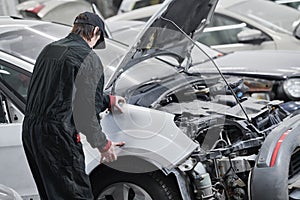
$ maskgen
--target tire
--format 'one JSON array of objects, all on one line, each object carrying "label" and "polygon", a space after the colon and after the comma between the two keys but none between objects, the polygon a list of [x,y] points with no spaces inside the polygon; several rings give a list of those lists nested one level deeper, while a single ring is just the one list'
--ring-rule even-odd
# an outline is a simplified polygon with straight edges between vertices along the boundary
[{"label": "tire", "polygon": [[93,189],[94,199],[101,200],[161,200],[182,200],[177,186],[172,178],[164,176],[160,171],[139,174],[137,173],[129,173],[117,171],[110,168],[106,168],[103,170],[99,171],[98,175],[91,179],[92,187]]}]

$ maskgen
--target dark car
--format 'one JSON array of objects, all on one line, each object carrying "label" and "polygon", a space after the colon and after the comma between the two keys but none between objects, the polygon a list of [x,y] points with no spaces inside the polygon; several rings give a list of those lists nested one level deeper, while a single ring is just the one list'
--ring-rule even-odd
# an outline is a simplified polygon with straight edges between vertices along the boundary
[{"label": "dark car", "polygon": [[[248,94],[249,95],[256,98],[272,100],[276,99],[285,101],[296,100],[300,100],[300,51],[264,50],[258,51],[239,51],[216,57],[214,61],[219,67],[223,74],[231,77],[234,76],[245,80],[245,84],[249,87]],[[192,72],[208,73],[213,71],[209,66],[204,63],[200,66],[189,69]]]}]

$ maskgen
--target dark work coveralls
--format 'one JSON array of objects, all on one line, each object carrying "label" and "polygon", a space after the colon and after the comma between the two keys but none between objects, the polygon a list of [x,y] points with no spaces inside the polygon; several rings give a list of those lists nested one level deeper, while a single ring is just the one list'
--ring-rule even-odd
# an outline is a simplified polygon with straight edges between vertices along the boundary
[{"label": "dark work coveralls", "polygon": [[28,92],[26,110],[23,125],[22,140],[27,159],[37,186],[41,199],[58,200],[89,199],[93,199],[89,178],[85,171],[84,156],[81,143],[79,140],[77,132],[85,133],[87,140],[91,146],[101,148],[106,145],[108,141],[99,124],[99,119],[97,114],[105,109],[109,107],[109,96],[103,93],[104,78],[103,73],[103,67],[99,58],[83,39],[78,35],[71,33],[65,38],[48,45],[43,49],[38,58],[35,65]]}]

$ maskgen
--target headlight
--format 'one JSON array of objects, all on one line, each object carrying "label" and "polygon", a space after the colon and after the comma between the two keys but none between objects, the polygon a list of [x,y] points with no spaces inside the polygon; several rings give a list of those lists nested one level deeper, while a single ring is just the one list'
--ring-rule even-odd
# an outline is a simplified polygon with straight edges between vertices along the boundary
[{"label": "headlight", "polygon": [[300,98],[300,79],[289,79],[284,82],[283,87],[284,91],[288,97],[292,99],[296,99]]}]

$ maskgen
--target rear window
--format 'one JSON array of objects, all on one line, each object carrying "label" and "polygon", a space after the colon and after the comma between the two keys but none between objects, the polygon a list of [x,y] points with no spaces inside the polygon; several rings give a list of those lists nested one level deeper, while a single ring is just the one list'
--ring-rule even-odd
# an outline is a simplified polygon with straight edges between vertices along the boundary
[{"label": "rear window", "polygon": [[0,50],[20,58],[29,62],[34,63],[37,57],[43,48],[48,44],[54,41],[66,36],[70,31],[70,27],[66,26],[63,26],[55,24],[50,24],[46,23],[48,24],[43,24],[34,26],[30,26],[24,27],[3,33],[0,34]]}]

